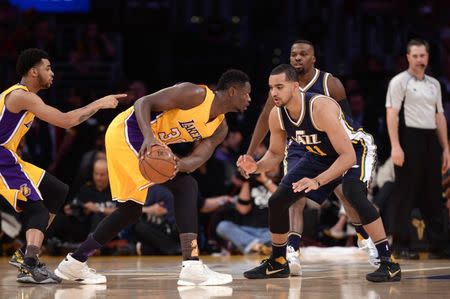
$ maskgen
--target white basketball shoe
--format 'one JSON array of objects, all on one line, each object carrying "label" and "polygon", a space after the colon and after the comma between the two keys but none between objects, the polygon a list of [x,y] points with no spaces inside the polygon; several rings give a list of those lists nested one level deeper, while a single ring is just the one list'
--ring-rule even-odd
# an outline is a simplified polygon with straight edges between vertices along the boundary
[{"label": "white basketball shoe", "polygon": [[357,242],[359,249],[366,251],[368,255],[368,260],[371,266],[378,268],[380,264],[380,260],[377,249],[370,237],[367,239],[359,239],[359,237]]},{"label": "white basketball shoe", "polygon": [[87,262],[81,262],[73,258],[70,253],[69,253],[64,260],[60,263],[54,273],[61,278],[66,280],[70,280],[78,282],[82,284],[99,284],[106,283],[106,276],[96,273],[94,269],[88,267]]},{"label": "white basketball shoe", "polygon": [[232,276],[228,274],[222,274],[211,270],[199,260],[188,260],[182,262],[182,268],[179,276],[178,285],[190,286],[194,286],[223,285],[232,282]]},{"label": "white basketball shoe", "polygon": [[288,262],[290,270],[290,275],[293,276],[300,276],[302,275],[302,271],[300,261],[300,255],[299,251],[295,251],[293,247],[291,246],[287,246],[287,253],[286,258]]}]

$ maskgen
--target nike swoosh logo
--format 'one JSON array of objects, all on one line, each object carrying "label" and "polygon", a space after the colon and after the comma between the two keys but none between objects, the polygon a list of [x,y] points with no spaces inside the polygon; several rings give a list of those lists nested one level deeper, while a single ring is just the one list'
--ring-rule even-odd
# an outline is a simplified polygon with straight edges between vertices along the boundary
[{"label": "nike swoosh logo", "polygon": [[272,271],[269,271],[267,268],[266,270],[266,275],[269,275],[277,273],[282,271],[285,269],[280,269]]},{"label": "nike swoosh logo", "polygon": [[400,269],[398,270],[393,273],[389,271],[388,272],[391,279],[393,277],[400,272]]}]

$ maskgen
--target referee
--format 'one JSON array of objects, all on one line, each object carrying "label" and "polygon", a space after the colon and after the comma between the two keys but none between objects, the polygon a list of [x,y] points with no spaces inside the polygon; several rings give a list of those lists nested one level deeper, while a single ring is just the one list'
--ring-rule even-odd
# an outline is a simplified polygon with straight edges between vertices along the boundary
[{"label": "referee", "polygon": [[444,208],[441,192],[442,173],[448,170],[450,165],[450,158],[447,134],[447,125],[443,110],[440,84],[436,79],[425,74],[429,58],[429,44],[423,40],[413,39],[407,45],[407,59],[410,66],[407,70],[397,75],[390,81],[386,97],[387,123],[391,146],[391,155],[395,168],[396,183],[392,199],[394,251],[397,258],[418,259],[418,254],[410,249],[409,226],[412,208],[416,206],[420,209],[425,221],[432,244],[431,250],[441,257],[449,257],[447,230],[443,212]]}]

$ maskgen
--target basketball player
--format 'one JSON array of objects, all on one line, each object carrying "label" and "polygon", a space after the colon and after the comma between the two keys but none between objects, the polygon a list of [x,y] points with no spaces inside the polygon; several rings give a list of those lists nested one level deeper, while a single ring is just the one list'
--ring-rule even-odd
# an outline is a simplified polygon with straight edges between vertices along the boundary
[{"label": "basketball player", "polygon": [[139,171],[138,162],[154,145],[190,142],[198,142],[190,155],[176,160],[178,172],[175,177],[164,184],[171,190],[174,196],[175,215],[180,237],[183,260],[178,285],[221,285],[232,281],[231,275],[218,273],[211,270],[199,260],[197,241],[197,182],[190,174],[210,158],[214,150],[225,138],[228,130],[224,114],[230,112],[243,112],[249,104],[250,85],[248,76],[240,70],[229,70],[222,75],[214,92],[207,87],[186,83],[178,84],[141,98],[130,108],[116,117],[109,126],[106,135],[106,148],[111,189],[113,199],[119,202],[117,210],[102,221],[94,232],[73,254],[69,254],[59,265],[55,272],[59,277],[87,284],[106,283],[106,277],[92,271],[86,264],[88,257],[114,237],[125,227],[138,221],[147,195],[148,182]]},{"label": "basketball player", "polygon": [[22,212],[25,220],[26,242],[26,249],[23,257],[20,252],[15,254],[19,257],[16,264],[20,270],[16,281],[34,283],[58,283],[62,280],[48,270],[45,265],[39,262],[38,256],[44,237],[45,231],[53,220],[57,211],[64,202],[68,191],[68,186],[43,170],[22,160],[17,153],[17,148],[22,138],[31,126],[35,116],[53,125],[64,128],[71,128],[86,120],[100,109],[115,108],[118,103],[118,99],[127,95],[110,95],[95,101],[84,107],[64,113],[46,104],[37,94],[40,90],[49,88],[52,84],[54,75],[49,60],[48,54],[40,49],[27,49],[20,54],[17,63],[17,71],[21,78],[20,82],[4,91],[0,96],[0,177],[0,193],[14,208],[18,212]]},{"label": "basketball player", "polygon": [[269,126],[271,134],[269,149],[257,164],[250,155],[241,156],[238,161],[238,166],[248,174],[267,171],[277,166],[282,159],[287,138],[295,141],[304,148],[305,154],[285,176],[276,191],[269,200],[269,224],[272,235],[272,255],[259,266],[244,273],[245,277],[252,279],[286,277],[290,274],[289,266],[286,260],[286,250],[289,227],[289,209],[290,205],[313,190],[322,197],[315,199],[319,204],[341,183],[348,204],[347,208],[353,208],[358,215],[365,229],[375,242],[380,258],[380,267],[374,272],[366,275],[367,280],[376,282],[397,281],[402,277],[399,265],[391,261],[391,253],[381,219],[377,211],[366,197],[367,188],[366,184],[370,177],[376,150],[372,137],[345,117],[337,103],[331,98],[320,94],[300,92],[295,69],[291,65],[283,64],[273,69],[269,78],[270,93],[277,107],[272,109],[269,118]]},{"label": "basketball player", "polygon": [[[346,97],[345,89],[339,79],[326,72],[320,71],[314,67],[316,61],[314,45],[309,41],[305,40],[297,40],[291,45],[290,63],[296,70],[298,78],[299,88],[301,92],[312,92],[329,96],[336,100],[340,105],[345,114],[351,115],[350,109]],[[299,251],[301,238],[301,234],[303,230],[303,211],[305,206],[306,200],[302,199],[293,204],[289,209],[290,219],[290,230],[288,239],[287,258],[290,266],[291,274],[295,276],[301,275],[301,268],[299,256]],[[262,141],[269,130],[268,125],[269,114],[275,104],[269,92],[269,94],[264,107],[258,119],[249,147],[247,151],[247,155],[253,155],[256,148]],[[356,213],[350,210],[348,215],[356,229],[358,237],[358,247],[367,251],[369,258],[369,263],[376,268],[379,264],[378,253],[375,246],[372,241],[364,230]],[[304,154],[305,150],[295,142],[289,141],[284,162],[285,169],[285,173],[291,169]],[[344,202],[345,198],[340,187],[333,191],[340,201]],[[306,198],[314,200],[319,196],[316,192],[310,192]]]}]

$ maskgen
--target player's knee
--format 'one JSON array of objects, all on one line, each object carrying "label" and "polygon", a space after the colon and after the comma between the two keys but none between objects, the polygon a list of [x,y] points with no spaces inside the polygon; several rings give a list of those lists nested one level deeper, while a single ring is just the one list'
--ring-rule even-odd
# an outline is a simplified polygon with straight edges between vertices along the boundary
[{"label": "player's knee", "polygon": [[45,205],[51,214],[56,214],[66,200],[67,196],[69,192],[69,186],[56,178],[52,176],[45,174],[47,175],[44,177],[46,186],[45,191],[46,192],[42,192],[43,197]]},{"label": "player's knee", "polygon": [[34,229],[40,230],[41,232],[45,233],[48,224],[49,218],[49,210],[45,206],[42,201],[31,201],[27,202],[23,210],[23,216],[26,222],[25,230]]},{"label": "player's knee", "polygon": [[374,221],[379,218],[379,214],[373,205],[367,198],[367,189],[365,183],[358,181],[349,180],[349,181],[344,180],[342,186],[344,195],[349,204],[354,208],[358,215],[363,225],[368,224]]},{"label": "player's knee", "polygon": [[289,207],[302,196],[302,194],[294,193],[291,188],[284,185],[280,184],[276,191],[269,199],[268,205],[269,207],[269,219],[270,229],[272,233],[281,234],[287,233],[289,230]]},{"label": "player's knee", "polygon": [[54,204],[50,207],[49,208],[50,213],[56,214],[57,212],[65,202],[68,194],[69,192],[69,187],[66,183],[60,182],[55,190]]}]

